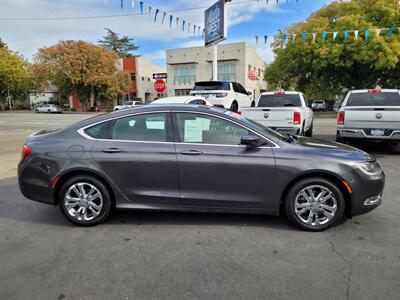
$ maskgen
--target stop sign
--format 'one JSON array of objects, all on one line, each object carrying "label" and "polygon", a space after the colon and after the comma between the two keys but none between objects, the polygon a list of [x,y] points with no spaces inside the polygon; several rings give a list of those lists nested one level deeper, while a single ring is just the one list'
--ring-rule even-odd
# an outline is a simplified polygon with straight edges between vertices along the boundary
[{"label": "stop sign", "polygon": [[165,91],[166,87],[166,83],[161,79],[159,79],[155,81],[154,86],[155,90],[159,93],[163,93]]}]

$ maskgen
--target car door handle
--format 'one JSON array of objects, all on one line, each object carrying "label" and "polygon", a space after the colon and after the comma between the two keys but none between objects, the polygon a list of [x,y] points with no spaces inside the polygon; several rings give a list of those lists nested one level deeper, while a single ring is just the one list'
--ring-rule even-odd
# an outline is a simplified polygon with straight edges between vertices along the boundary
[{"label": "car door handle", "polygon": [[119,153],[123,152],[123,150],[118,148],[105,148],[101,150],[104,153]]},{"label": "car door handle", "polygon": [[180,154],[185,155],[193,155],[191,156],[198,155],[202,155],[203,153],[202,151],[194,150],[185,150],[180,152],[182,153]]}]

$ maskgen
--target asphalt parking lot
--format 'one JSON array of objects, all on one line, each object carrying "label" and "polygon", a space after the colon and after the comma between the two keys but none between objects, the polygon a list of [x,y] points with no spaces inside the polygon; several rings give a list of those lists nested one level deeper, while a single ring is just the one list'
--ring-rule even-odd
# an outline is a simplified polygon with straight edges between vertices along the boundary
[{"label": "asphalt parking lot", "polygon": [[[31,113],[0,113],[0,299],[263,299],[400,299],[400,149],[389,145],[358,144],[362,149],[376,155],[388,177],[382,206],[368,214],[344,221],[342,224],[323,233],[306,233],[293,228],[284,218],[255,215],[148,212],[118,212],[104,224],[93,228],[77,228],[67,222],[58,208],[27,200],[19,193],[16,177],[16,169],[25,136],[42,128],[58,128],[91,116],[87,114],[39,115]],[[314,136],[333,141],[335,132],[335,118],[317,118],[314,125]]]}]

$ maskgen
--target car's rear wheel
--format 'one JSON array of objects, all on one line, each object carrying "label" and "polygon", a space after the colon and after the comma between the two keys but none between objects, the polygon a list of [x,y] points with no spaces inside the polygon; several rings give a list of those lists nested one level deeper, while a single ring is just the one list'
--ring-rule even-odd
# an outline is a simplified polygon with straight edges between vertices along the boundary
[{"label": "car's rear wheel", "polygon": [[106,186],[101,181],[94,177],[83,175],[74,177],[66,181],[60,189],[59,198],[59,204],[62,212],[69,221],[80,226],[94,226],[104,221],[108,216],[110,212],[111,206],[110,194]]},{"label": "car's rear wheel", "polygon": [[296,183],[289,191],[285,200],[285,211],[290,222],[295,226],[301,229],[309,231],[323,231],[334,225],[341,220],[344,214],[345,206],[344,196],[338,187],[334,183],[327,179],[314,177],[316,178],[307,178]]},{"label": "car's rear wheel", "polygon": [[51,110],[48,110],[47,113],[51,113]]},{"label": "car's rear wheel", "polygon": [[37,109],[35,109],[35,113],[39,113],[39,110]]},{"label": "car's rear wheel", "polygon": [[230,110],[233,112],[238,112],[238,104],[235,100],[231,105]]},{"label": "car's rear wheel", "polygon": [[312,123],[309,129],[305,132],[305,136],[310,137],[312,137],[313,129],[313,123]]}]

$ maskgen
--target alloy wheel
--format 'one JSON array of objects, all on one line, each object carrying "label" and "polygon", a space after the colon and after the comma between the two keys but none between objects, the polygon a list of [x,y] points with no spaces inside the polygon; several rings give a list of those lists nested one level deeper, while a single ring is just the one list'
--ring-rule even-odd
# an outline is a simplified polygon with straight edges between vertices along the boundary
[{"label": "alloy wheel", "polygon": [[328,188],[324,186],[318,185],[310,185],[301,190],[297,195],[294,202],[294,211],[297,217],[302,223],[313,226],[317,226],[324,225],[328,223],[334,218],[337,211],[337,200],[333,192]]},{"label": "alloy wheel", "polygon": [[65,194],[64,201],[64,206],[67,213],[74,219],[80,221],[90,221],[94,219],[101,213],[103,206],[103,197],[101,193],[98,188],[91,184],[86,182],[78,182],[69,187]]}]

